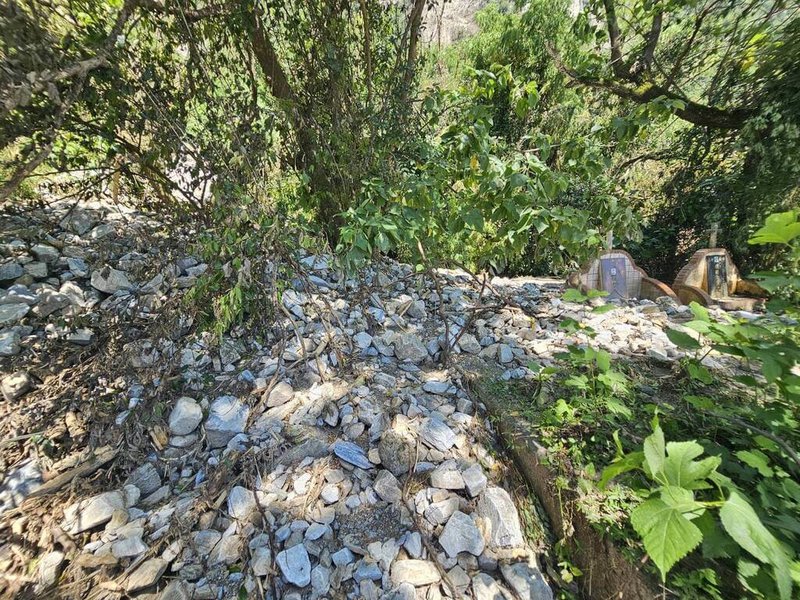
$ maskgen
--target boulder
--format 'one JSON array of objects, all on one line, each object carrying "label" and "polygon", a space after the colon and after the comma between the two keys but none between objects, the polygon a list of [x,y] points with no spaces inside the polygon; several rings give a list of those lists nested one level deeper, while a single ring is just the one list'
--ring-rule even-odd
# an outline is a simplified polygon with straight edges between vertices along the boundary
[{"label": "boulder", "polygon": [[250,410],[248,406],[233,396],[221,396],[212,403],[209,412],[209,416],[205,424],[205,430],[208,441],[211,448],[218,448],[223,447],[236,435],[243,432]]},{"label": "boulder", "polygon": [[91,286],[102,292],[109,294],[113,294],[119,291],[128,291],[133,289],[133,284],[129,281],[126,273],[115,269],[107,265],[104,268],[93,271],[90,280]]}]

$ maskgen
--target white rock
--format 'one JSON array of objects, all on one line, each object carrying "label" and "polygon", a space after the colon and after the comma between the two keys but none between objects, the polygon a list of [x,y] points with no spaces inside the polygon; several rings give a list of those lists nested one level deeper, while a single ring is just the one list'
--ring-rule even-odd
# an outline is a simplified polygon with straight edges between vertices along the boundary
[{"label": "white rock", "polygon": [[126,584],[126,592],[131,593],[150,587],[155,584],[161,577],[169,564],[164,559],[158,558],[151,558],[138,567],[129,577]]},{"label": "white rock", "polygon": [[270,392],[267,401],[267,407],[270,408],[283,405],[290,401],[294,396],[294,390],[291,385],[285,382],[278,382]]},{"label": "white rock", "polygon": [[243,432],[250,410],[248,406],[233,396],[221,396],[214,401],[210,407],[209,416],[205,424],[206,435],[211,448],[219,448],[224,446],[236,435]]},{"label": "white rock", "polygon": [[420,433],[425,443],[443,452],[448,450],[456,443],[456,436],[452,429],[439,417],[431,417],[425,419],[420,429]]},{"label": "white rock", "polygon": [[0,391],[5,400],[10,402],[19,398],[27,392],[31,388],[32,384],[30,376],[25,371],[18,371],[4,377],[0,381]]},{"label": "white rock", "polygon": [[442,578],[435,564],[426,560],[419,560],[409,559],[407,560],[399,560],[394,562],[391,569],[391,578],[393,585],[398,586],[404,582],[407,582],[417,587],[438,583]]},{"label": "white rock", "polygon": [[464,489],[465,485],[464,479],[455,462],[456,461],[447,461],[437,467],[431,474],[431,486],[438,488],[455,490]]},{"label": "white rock", "polygon": [[7,325],[12,325],[18,323],[30,310],[30,305],[23,303],[16,303],[14,304],[0,304],[0,326]]},{"label": "white rock", "polygon": [[95,289],[108,294],[113,294],[118,291],[133,289],[133,284],[129,281],[126,273],[115,269],[107,265],[101,269],[94,270],[91,276],[90,283]]},{"label": "white rock", "polygon": [[478,464],[474,464],[462,473],[463,480],[467,491],[472,498],[483,492],[487,484],[487,478],[483,471],[482,467]]},{"label": "white rock", "polygon": [[248,520],[253,513],[257,511],[257,504],[255,495],[252,491],[240,486],[235,486],[228,494],[227,502],[228,514],[233,518],[244,521]]},{"label": "white rock", "polygon": [[425,346],[422,342],[419,337],[411,333],[398,333],[394,341],[394,349],[398,360],[411,362],[417,364],[422,362],[428,358],[428,352]]},{"label": "white rock", "polygon": [[304,587],[310,584],[310,579],[311,567],[308,553],[302,544],[298,544],[277,554],[276,561],[283,575],[288,582],[299,587]]},{"label": "white rock", "polygon": [[66,532],[74,535],[101,525],[109,521],[115,511],[126,509],[126,494],[122,491],[116,490],[85,499],[71,505],[64,512],[64,519],[60,527]]},{"label": "white rock", "polygon": [[192,398],[183,396],[177,400],[169,418],[169,426],[170,430],[174,435],[183,436],[192,433],[198,426],[202,420],[202,410],[198,403]]},{"label": "white rock", "polygon": [[460,552],[468,552],[473,555],[478,556],[484,551],[485,543],[481,533],[472,518],[460,511],[455,511],[447,522],[438,540],[450,558],[456,558]]},{"label": "white rock", "polygon": [[503,589],[492,577],[485,573],[479,573],[472,578],[473,595],[475,600],[513,600],[512,596],[505,593]]},{"label": "white rock", "polygon": [[523,545],[523,536],[517,511],[509,494],[504,489],[497,487],[489,487],[483,493],[478,502],[477,509],[477,514],[486,520],[490,534],[490,544],[496,547],[515,547]]},{"label": "white rock", "polygon": [[551,589],[544,579],[538,567],[521,562],[510,565],[501,565],[501,571],[506,581],[519,598],[525,600],[529,599],[542,600],[553,600],[553,594]]},{"label": "white rock", "polygon": [[252,571],[255,576],[265,576],[270,575],[272,563],[272,555],[271,550],[267,547],[258,547],[252,552],[250,564]]},{"label": "white rock", "polygon": [[40,592],[55,585],[60,575],[65,558],[64,553],[59,551],[53,551],[44,555],[39,562],[37,569],[37,587],[36,591]]}]

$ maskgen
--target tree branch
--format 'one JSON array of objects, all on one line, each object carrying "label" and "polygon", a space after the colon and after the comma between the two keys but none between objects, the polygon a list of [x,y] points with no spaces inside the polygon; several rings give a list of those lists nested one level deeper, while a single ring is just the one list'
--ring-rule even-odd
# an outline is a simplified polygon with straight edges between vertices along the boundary
[{"label": "tree branch", "polygon": [[554,61],[557,68],[576,83],[589,87],[608,91],[619,97],[641,104],[647,103],[660,98],[677,101],[684,105],[674,110],[675,114],[682,119],[693,124],[718,129],[740,129],[754,113],[754,109],[744,108],[722,109],[701,104],[685,97],[657,84],[651,84],[635,87],[615,81],[595,79],[580,74],[566,65],[556,51],[548,44],[547,49]]},{"label": "tree branch", "polygon": [[606,16],[607,27],[611,49],[611,66],[613,71],[618,77],[627,78],[629,74],[626,69],[621,49],[622,41],[621,32],[618,23],[614,1],[612,0],[603,0]]}]

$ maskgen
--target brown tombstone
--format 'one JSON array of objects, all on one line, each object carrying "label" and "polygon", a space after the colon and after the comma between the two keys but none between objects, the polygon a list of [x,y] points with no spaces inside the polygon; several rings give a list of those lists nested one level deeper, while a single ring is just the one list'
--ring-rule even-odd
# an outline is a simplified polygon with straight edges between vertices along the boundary
[{"label": "brown tombstone", "polygon": [[767,292],[756,283],[741,276],[728,251],[722,248],[699,249],[678,274],[673,284],[673,288],[682,302],[688,304],[695,301],[705,306],[719,306],[726,310],[753,310],[763,305]]},{"label": "brown tombstone", "polygon": [[583,294],[592,289],[607,291],[609,299],[624,299],[631,298],[655,300],[659,297],[668,296],[676,301],[680,301],[671,288],[662,282],[648,276],[643,269],[637,266],[632,258],[627,252],[617,249],[611,249],[603,252],[597,257],[586,264],[578,271],[571,273],[567,278],[567,286],[579,289]]}]

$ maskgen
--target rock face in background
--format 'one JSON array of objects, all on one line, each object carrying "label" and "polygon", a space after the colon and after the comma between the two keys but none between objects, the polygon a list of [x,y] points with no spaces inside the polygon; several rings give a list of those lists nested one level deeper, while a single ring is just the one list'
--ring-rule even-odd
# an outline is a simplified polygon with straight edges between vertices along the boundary
[{"label": "rock face in background", "polygon": [[424,18],[424,26],[422,34],[422,38],[426,43],[448,45],[478,32],[478,25],[476,21],[476,13],[490,3],[492,0],[450,0],[444,3],[440,2],[426,11]]}]

